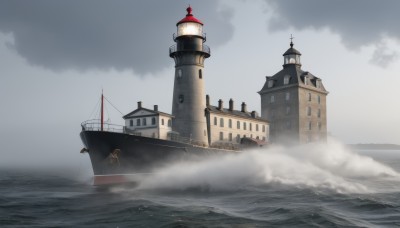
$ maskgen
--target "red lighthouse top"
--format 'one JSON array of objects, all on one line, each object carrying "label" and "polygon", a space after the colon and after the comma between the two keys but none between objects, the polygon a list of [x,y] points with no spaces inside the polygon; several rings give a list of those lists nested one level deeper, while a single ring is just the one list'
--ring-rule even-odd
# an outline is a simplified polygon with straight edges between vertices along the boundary
[{"label": "red lighthouse top", "polygon": [[178,25],[182,23],[189,22],[193,22],[198,23],[202,25],[204,24],[198,19],[194,17],[192,13],[192,9],[190,5],[188,5],[190,6],[186,9],[187,13],[186,17],[179,21],[177,24]]}]

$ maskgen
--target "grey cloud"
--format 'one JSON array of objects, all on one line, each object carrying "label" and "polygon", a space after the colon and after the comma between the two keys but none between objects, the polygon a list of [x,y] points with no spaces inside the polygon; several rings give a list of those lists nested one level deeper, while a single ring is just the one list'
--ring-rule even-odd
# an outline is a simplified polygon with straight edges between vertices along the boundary
[{"label": "grey cloud", "polygon": [[[273,18],[269,21],[269,30],[274,31],[285,30],[292,26],[293,27],[301,30],[310,28],[315,29],[321,29],[328,28],[335,33],[339,34],[343,43],[348,49],[357,50],[361,47],[367,45],[375,45],[379,48],[377,44],[385,38],[392,38],[398,41],[400,37],[400,26],[397,25],[400,20],[400,15],[398,11],[400,8],[400,1],[396,0],[386,0],[382,1],[372,0],[309,0],[266,0],[274,14]],[[387,55],[381,55],[377,51],[371,61],[381,59],[378,61],[392,61],[397,58],[392,58]],[[381,63],[378,65],[387,65]],[[384,57],[383,59],[378,56]]]},{"label": "grey cloud", "polygon": [[[183,18],[186,13],[187,2],[183,0],[163,1],[148,0],[140,1],[116,0],[112,1],[102,0],[72,0],[64,1],[42,0],[29,1],[19,0],[5,0],[0,2],[0,32],[13,34],[14,42],[7,44],[31,64],[41,66],[56,71],[70,69],[86,70],[91,69],[103,69],[132,70],[140,74],[155,72],[164,68],[173,62],[168,56],[168,47],[173,44],[172,35],[176,29],[176,22]],[[212,48],[221,45],[229,40],[233,33],[233,26],[230,21],[232,17],[232,10],[228,8],[221,9],[218,1],[204,0],[200,3],[192,5],[194,9],[194,15],[205,23],[205,32],[214,34],[207,41]]]}]

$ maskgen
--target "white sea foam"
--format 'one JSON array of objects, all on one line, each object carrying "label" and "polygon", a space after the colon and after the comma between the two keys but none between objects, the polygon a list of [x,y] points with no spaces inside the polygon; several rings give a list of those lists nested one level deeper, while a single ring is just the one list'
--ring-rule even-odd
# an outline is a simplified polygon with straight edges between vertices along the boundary
[{"label": "white sea foam", "polygon": [[204,188],[215,190],[226,190],[242,188],[247,186],[274,183],[278,183],[298,187],[308,187],[333,190],[344,193],[364,193],[374,191],[369,185],[365,184],[365,179],[393,178],[398,182],[400,175],[395,170],[369,157],[358,154],[348,149],[340,143],[331,141],[327,144],[309,144],[290,148],[278,146],[271,147],[267,149],[260,149],[214,158],[206,159],[199,162],[193,162],[177,163],[160,170],[150,178],[146,179],[138,187],[142,189],[173,189]]}]

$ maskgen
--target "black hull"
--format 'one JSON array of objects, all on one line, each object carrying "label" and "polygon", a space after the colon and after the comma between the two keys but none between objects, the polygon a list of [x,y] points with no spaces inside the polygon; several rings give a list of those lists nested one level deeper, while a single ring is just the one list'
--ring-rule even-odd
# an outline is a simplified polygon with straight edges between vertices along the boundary
[{"label": "black hull", "polygon": [[[193,161],[220,154],[235,153],[235,151],[201,147],[189,144],[178,142],[138,136],[129,134],[103,131],[82,131],[80,134],[82,140],[88,151],[91,161],[94,174],[95,176],[94,185],[126,182],[130,182],[130,180],[137,181],[135,177],[151,174],[158,169],[175,162],[184,161]],[[112,152],[116,150],[120,151],[116,156],[112,157]]]}]

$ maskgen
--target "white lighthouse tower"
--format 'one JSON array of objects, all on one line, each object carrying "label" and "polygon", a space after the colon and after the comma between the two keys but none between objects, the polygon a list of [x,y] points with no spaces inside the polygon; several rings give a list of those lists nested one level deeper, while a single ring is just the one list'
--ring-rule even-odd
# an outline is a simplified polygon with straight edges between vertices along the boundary
[{"label": "white lighthouse tower", "polygon": [[172,114],[174,118],[172,126],[173,131],[178,132],[181,137],[190,138],[192,141],[207,145],[207,130],[205,114],[206,104],[205,97],[203,68],[204,70],[204,59],[210,57],[210,48],[203,43],[207,40],[203,32],[203,23],[192,15],[192,9],[189,5],[187,9],[187,16],[177,23],[177,32],[173,37],[176,44],[170,47],[169,52],[170,57],[175,59],[175,74],[173,98],[172,109]]}]

